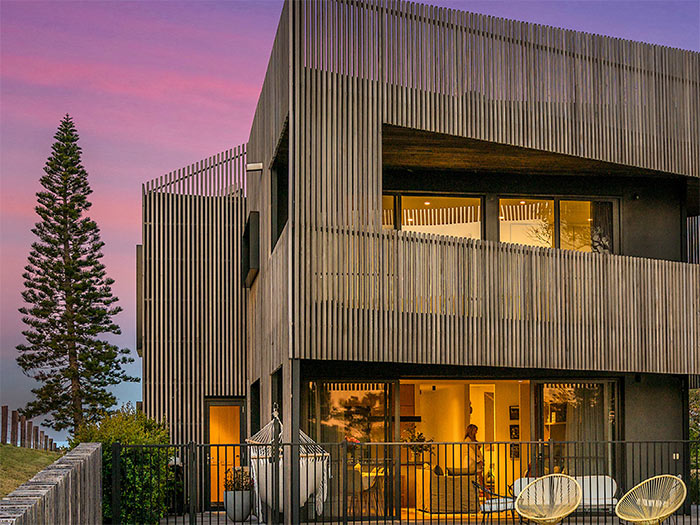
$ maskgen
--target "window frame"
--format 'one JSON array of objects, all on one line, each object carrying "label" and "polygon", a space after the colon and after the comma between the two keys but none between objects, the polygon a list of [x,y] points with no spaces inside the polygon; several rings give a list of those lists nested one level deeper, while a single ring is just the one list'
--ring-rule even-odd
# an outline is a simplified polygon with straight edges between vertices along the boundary
[{"label": "window frame", "polygon": [[[501,199],[549,200],[554,202],[554,245],[551,249],[561,249],[560,211],[561,201],[577,201],[600,202],[608,202],[612,204],[613,230],[612,254],[619,254],[620,239],[619,222],[619,197],[575,195],[515,194],[496,194],[496,201],[500,215],[500,203]],[[501,243],[500,236],[501,224],[501,220],[498,218],[498,237],[497,242]]]},{"label": "window frame", "polygon": [[431,192],[409,191],[383,191],[382,196],[394,196],[394,230],[403,231],[403,225],[401,219],[401,199],[403,196],[410,197],[424,197],[428,198],[433,197],[460,198],[479,199],[480,213],[480,240],[485,240],[485,235],[486,231],[485,224],[485,203],[486,195],[482,193],[461,193]]},{"label": "window frame", "polygon": [[[481,210],[480,230],[481,240],[500,242],[500,230],[501,222],[499,218],[500,210],[500,199],[507,199],[550,200],[554,202],[554,245],[551,249],[561,249],[560,212],[560,201],[575,201],[608,202],[612,204],[613,232],[612,254],[616,255],[621,253],[622,237],[620,226],[620,196],[549,194],[498,193],[494,194],[469,192],[404,191],[389,190],[381,192],[381,196],[392,196],[394,200],[394,225],[392,229],[399,231],[403,230],[401,219],[401,196],[417,197],[479,198]],[[497,226],[497,238],[488,240],[487,236],[489,219],[486,208],[486,201],[491,197],[495,199],[497,210],[496,216]]]}]

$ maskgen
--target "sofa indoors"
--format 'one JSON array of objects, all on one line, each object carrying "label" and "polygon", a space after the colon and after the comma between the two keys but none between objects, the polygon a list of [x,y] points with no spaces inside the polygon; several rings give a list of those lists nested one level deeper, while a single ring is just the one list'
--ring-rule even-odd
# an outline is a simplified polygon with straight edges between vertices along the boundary
[{"label": "sofa indoors", "polygon": [[477,480],[477,472],[469,473],[459,470],[453,475],[425,463],[416,475],[416,509],[427,513],[468,514],[477,513],[479,507],[478,502],[478,492],[473,483]]}]

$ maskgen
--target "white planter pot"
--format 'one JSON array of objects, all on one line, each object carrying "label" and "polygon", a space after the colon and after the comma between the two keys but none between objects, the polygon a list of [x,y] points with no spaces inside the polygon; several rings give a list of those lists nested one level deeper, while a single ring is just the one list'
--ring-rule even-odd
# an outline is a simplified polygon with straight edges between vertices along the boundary
[{"label": "white planter pot", "polygon": [[252,496],[251,491],[224,491],[224,503],[227,516],[231,521],[238,522],[245,521],[249,517],[251,510]]}]

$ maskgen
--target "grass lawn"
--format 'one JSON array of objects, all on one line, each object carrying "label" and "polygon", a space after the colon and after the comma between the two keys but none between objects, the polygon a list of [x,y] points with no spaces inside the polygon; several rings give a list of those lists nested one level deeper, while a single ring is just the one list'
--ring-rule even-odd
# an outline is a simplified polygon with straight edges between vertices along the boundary
[{"label": "grass lawn", "polygon": [[44,468],[52,463],[62,455],[61,453],[22,448],[6,444],[0,444],[0,498],[6,495],[28,480]]}]

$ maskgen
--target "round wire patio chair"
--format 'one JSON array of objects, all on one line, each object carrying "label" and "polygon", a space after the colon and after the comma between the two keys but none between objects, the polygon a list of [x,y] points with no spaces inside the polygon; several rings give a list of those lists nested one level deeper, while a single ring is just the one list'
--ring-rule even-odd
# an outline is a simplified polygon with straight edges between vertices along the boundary
[{"label": "round wire patio chair", "polygon": [[670,475],[659,475],[646,480],[635,486],[623,496],[617,504],[615,511],[619,519],[642,525],[656,525],[661,523],[678,510],[685,500],[687,492],[686,484],[678,477]]},{"label": "round wire patio chair", "polygon": [[547,525],[559,523],[576,509],[580,505],[582,498],[582,490],[578,482],[570,476],[562,474],[551,474],[539,478],[528,484],[517,497],[515,503],[515,508],[520,517],[540,524]]}]

